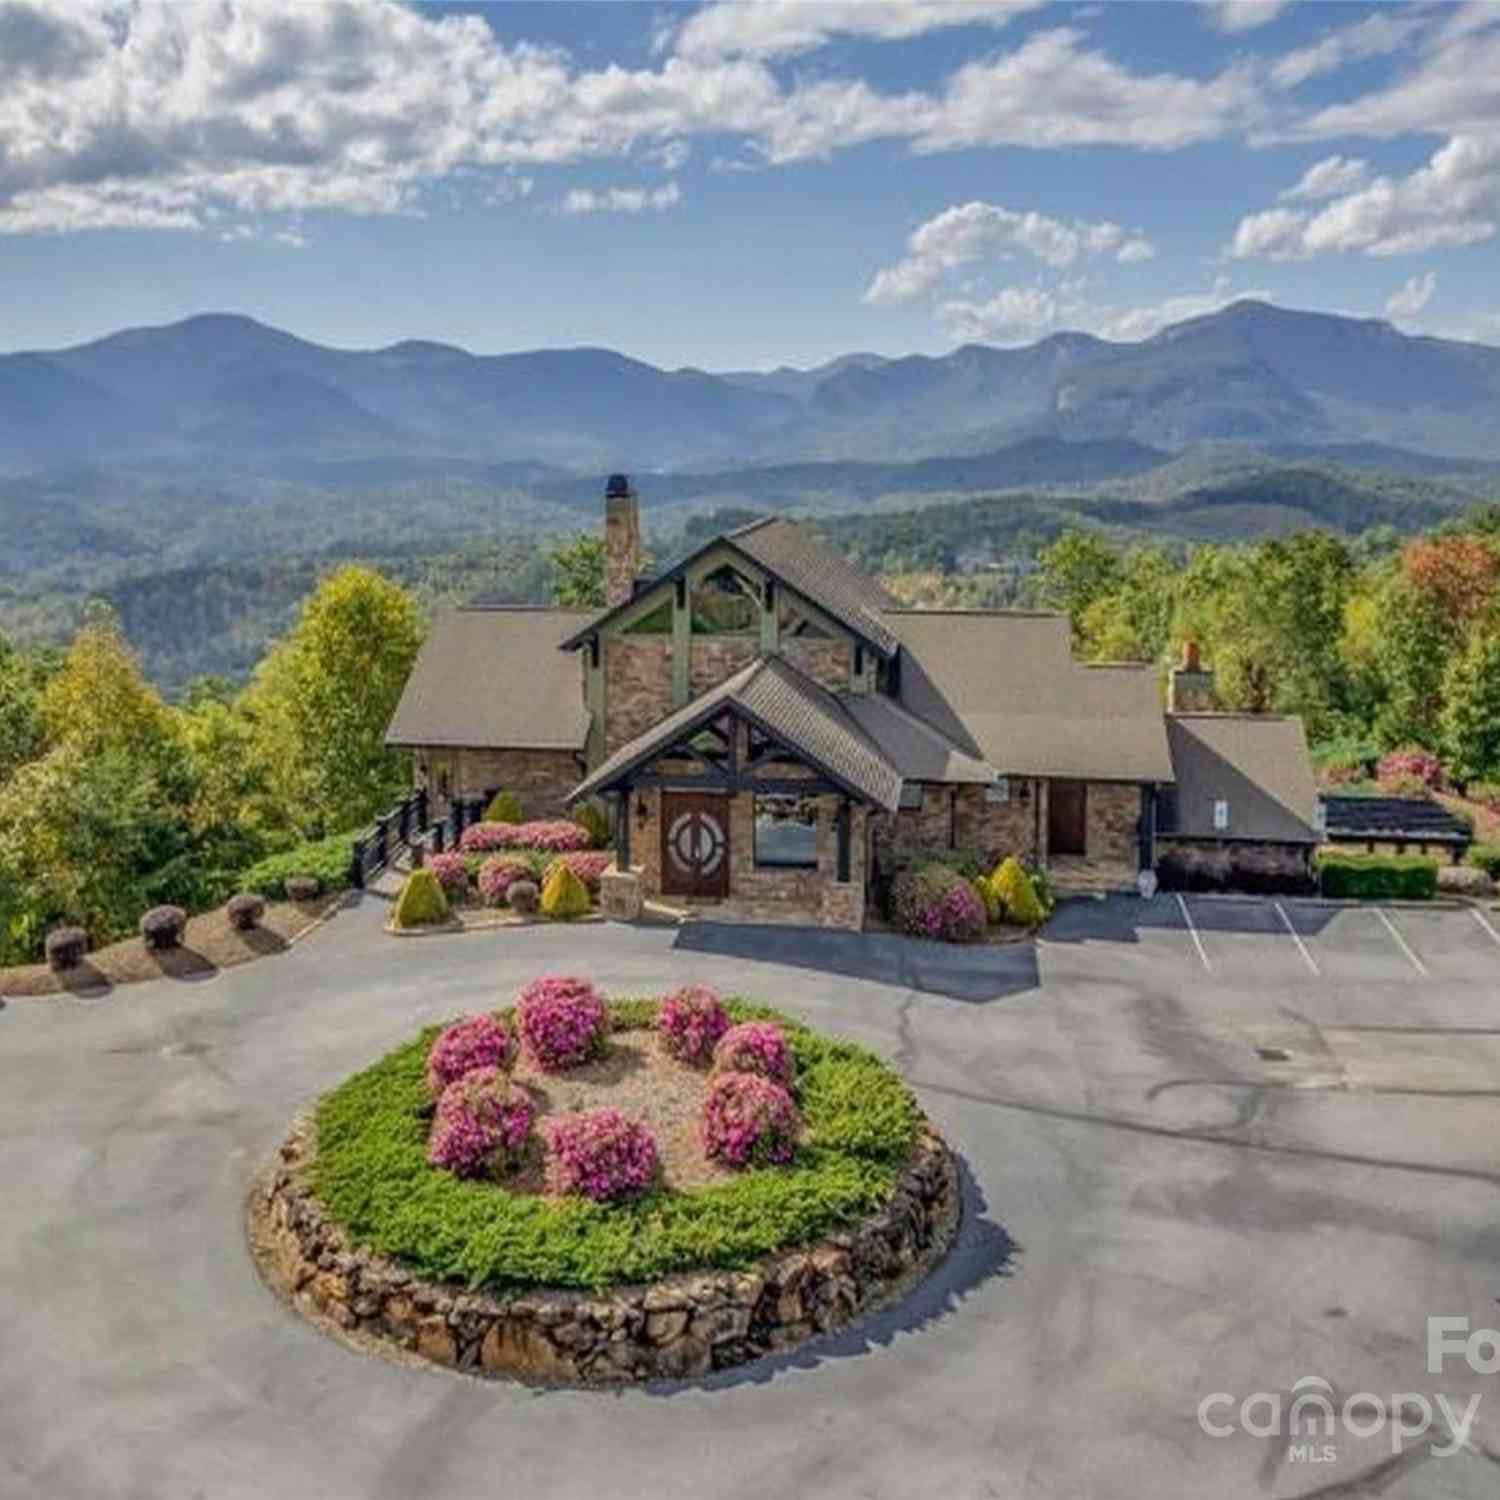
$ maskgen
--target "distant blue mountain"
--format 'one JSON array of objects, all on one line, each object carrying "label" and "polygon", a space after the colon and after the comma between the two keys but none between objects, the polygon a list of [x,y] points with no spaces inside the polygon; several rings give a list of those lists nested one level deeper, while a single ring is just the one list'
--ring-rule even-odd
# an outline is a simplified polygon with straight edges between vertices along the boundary
[{"label": "distant blue mountain", "polygon": [[606,349],[576,348],[482,357],[445,344],[411,340],[375,350],[332,350],[240,316],[210,314],[163,327],[132,329],[67,350],[0,355],[0,473],[18,474],[84,462],[212,466],[211,471],[304,476],[317,464],[441,477],[498,464],[529,463],[584,474],[616,468],[684,472],[828,462],[904,463],[1010,453],[1020,471],[1044,452],[1062,456],[1061,481],[1114,452],[1124,474],[1138,471],[1142,450],[1180,451],[1206,443],[1238,443],[1265,450],[1404,454],[1404,465],[1500,461],[1500,348],[1404,335],[1388,324],[1242,302],[1128,345],[1065,332],[1018,350],[969,344],[940,357],[850,354],[813,369],[718,373],[658,368]]}]

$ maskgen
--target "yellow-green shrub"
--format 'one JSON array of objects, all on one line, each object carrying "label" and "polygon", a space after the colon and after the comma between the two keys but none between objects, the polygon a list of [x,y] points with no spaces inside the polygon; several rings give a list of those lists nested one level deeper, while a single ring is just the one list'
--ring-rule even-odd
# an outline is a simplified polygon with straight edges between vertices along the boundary
[{"label": "yellow-green shrub", "polygon": [[519,824],[525,821],[523,810],[516,796],[511,791],[501,790],[492,798],[485,813],[484,821],[494,823]]},{"label": "yellow-green shrub", "polygon": [[545,916],[555,919],[568,920],[587,913],[590,908],[589,893],[583,881],[565,864],[556,861],[547,873],[541,893],[540,909]]},{"label": "yellow-green shrub", "polygon": [[1000,922],[1003,916],[1003,904],[991,880],[983,874],[974,878],[971,883],[984,906],[987,923],[994,924]]},{"label": "yellow-green shrub", "polygon": [[1015,925],[1034,926],[1041,922],[1044,914],[1031,879],[1017,857],[1009,856],[999,865],[991,877],[991,884],[1002,905],[1005,920]]},{"label": "yellow-green shrub", "polygon": [[393,911],[392,922],[396,928],[408,928],[445,922],[449,914],[448,903],[441,886],[432,870],[422,867],[411,872],[401,890]]}]

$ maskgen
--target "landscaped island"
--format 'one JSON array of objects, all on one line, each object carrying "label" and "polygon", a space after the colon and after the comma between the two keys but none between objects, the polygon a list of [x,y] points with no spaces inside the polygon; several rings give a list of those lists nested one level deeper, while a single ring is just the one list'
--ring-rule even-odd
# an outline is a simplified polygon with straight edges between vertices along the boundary
[{"label": "landscaped island", "polygon": [[590,1382],[696,1375],[791,1346],[904,1289],[942,1256],[957,1224],[954,1160],[898,1076],[865,1048],[819,1035],[785,1016],[692,985],[661,999],[606,1000],[587,980],[549,975],[524,988],[514,1007],[430,1029],[333,1090],[294,1128],[275,1171],[251,1197],[252,1236],[264,1273],[306,1313],[366,1339],[384,1340],[435,1362],[480,1372]]}]

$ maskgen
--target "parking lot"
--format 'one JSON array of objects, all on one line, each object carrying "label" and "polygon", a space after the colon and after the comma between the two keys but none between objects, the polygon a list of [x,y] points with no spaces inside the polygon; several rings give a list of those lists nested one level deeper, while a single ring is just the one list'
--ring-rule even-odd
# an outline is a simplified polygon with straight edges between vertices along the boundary
[{"label": "parking lot", "polygon": [[[1500,1289],[1500,939],[1490,912],[1165,896],[1066,902],[1036,945],[951,947],[888,936],[735,927],[531,929],[390,943],[372,900],[283,956],[197,985],[162,980],[96,999],[12,1001],[0,1009],[0,1192],[17,1210],[0,1217],[7,1359],[0,1363],[0,1497],[461,1500],[505,1484],[543,1500],[602,1494],[625,1500],[732,1500],[766,1490],[838,1500],[904,1500],[929,1493],[1022,1500],[1493,1497],[1500,1468],[1500,1376],[1427,1368],[1426,1318],[1458,1315],[1492,1328]],[[768,1001],[876,1048],[899,1068],[964,1160],[965,1218],[955,1251],[911,1300],[791,1355],[687,1385],[615,1393],[533,1390],[400,1367],[350,1353],[283,1308],[257,1280],[243,1241],[243,1193],[299,1107],[424,1024],[493,1004],[539,971],[580,970],[616,993],[647,993],[692,980]],[[1288,1422],[1289,1393],[1311,1378],[1334,1390],[1481,1400],[1459,1451],[1439,1457],[1451,1429],[1334,1436],[1313,1465]],[[1283,1400],[1274,1431],[1206,1432],[1198,1409],[1213,1394]]]}]

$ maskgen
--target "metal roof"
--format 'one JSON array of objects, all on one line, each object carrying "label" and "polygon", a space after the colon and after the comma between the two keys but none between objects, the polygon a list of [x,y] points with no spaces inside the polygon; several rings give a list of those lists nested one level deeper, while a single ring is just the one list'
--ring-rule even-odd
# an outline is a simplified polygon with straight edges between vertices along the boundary
[{"label": "metal roof", "polygon": [[999,774],[1168,783],[1175,779],[1154,670],[1150,665],[1088,665],[1074,660],[1067,616],[1053,613],[929,610],[886,610],[882,616],[901,640],[900,697],[902,705],[970,755],[988,762]]},{"label": "metal roof", "polygon": [[813,766],[846,789],[889,811],[898,807],[902,774],[848,711],[847,703],[777,657],[760,657],[616,751],[570,793],[570,802],[609,788],[629,772],[663,752],[684,735],[705,724],[727,710],[738,713],[796,749]]},{"label": "metal roof", "polygon": [[1381,841],[1398,840],[1469,845],[1473,840],[1472,829],[1440,804],[1430,799],[1326,794],[1320,798],[1326,811],[1326,828],[1328,841]]},{"label": "metal roof", "polygon": [[583,750],[592,719],[584,704],[582,674],[578,660],[557,651],[561,640],[597,611],[523,608],[441,610],[435,616],[385,736],[389,745]]},{"label": "metal roof", "polygon": [[[1166,724],[1176,775],[1176,788],[1163,796],[1157,827],[1161,835],[1318,843],[1317,818],[1318,794],[1300,718],[1227,713],[1171,715]],[[1215,802],[1227,802],[1228,826],[1215,827]]]}]

